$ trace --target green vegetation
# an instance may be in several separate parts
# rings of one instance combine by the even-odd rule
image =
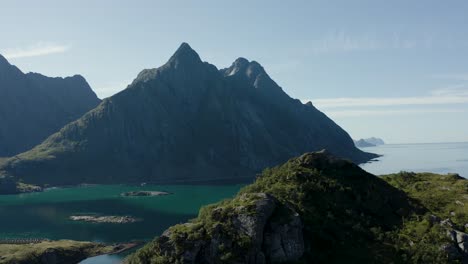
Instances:
[[[51,261],[50,263],[75,263],[79,262],[85,258],[102,254],[106,254],[114,251],[116,249],[112,246],[107,246],[103,244],[88,242],[83,242],[67,240],[60,240],[58,241],[46,241],[35,244],[0,244],[0,263],[5,264],[17,264],[26,263],[30,264],[41,263],[49,263],[46,261]]]
[[[242,189],[234,199],[228,200],[202,208],[198,217],[189,223],[173,226],[168,231],[169,237],[162,236],[144,247],[128,259],[128,263],[175,263],[182,262],[187,253],[195,254],[196,241],[206,241],[218,235],[218,229],[232,237],[235,245],[218,245],[218,259],[223,263],[234,263],[241,260],[253,247],[251,237],[233,237],[238,233],[231,220],[240,214],[250,213],[255,214],[259,212],[255,210],[256,193],[266,193],[275,197],[284,206],[279,208],[292,207],[302,218],[305,249],[304,255],[297,263],[459,263],[460,259],[453,259],[444,248],[451,245],[457,247],[447,234],[451,230],[466,231],[465,226],[468,222],[468,211],[464,203],[468,203],[468,181],[456,175],[441,175],[425,173],[418,174],[405,172],[379,177],[369,174],[350,162],[334,158],[325,153],[310,153],[291,160],[280,166],[265,170],[254,183]],[[277,209],[271,218],[283,219],[286,223],[291,214],[290,210]],[[454,222],[449,226],[444,225],[442,220],[449,219]]]
[[[460,227],[464,227],[468,222],[468,181],[456,174],[441,175],[428,173],[419,173],[401,172],[401,173],[384,176],[382,178],[393,186],[406,192],[411,197],[419,201],[435,215],[443,219],[449,218]]]

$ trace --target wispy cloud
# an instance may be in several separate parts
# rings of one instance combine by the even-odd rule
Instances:
[[[442,79],[454,80],[461,81],[468,81],[468,73],[459,73],[455,74],[441,74],[432,76],[435,78]]]
[[[35,44],[28,47],[20,48],[15,48],[7,49],[3,51],[3,55],[8,59],[31,57],[42,56],[59,53],[63,53],[69,50],[70,47],[67,45],[58,44],[54,43],[40,42]]]
[[[340,52],[359,51],[366,50],[375,50],[380,49],[383,47],[381,42],[374,36],[370,35],[366,35],[356,36],[349,35],[342,31],[337,31],[328,33],[322,37],[312,41],[309,47],[314,55],[315,54],[329,53]]]
[[[378,33],[380,34],[371,33],[353,34],[340,30],[336,30],[328,32],[322,36],[316,38],[309,43],[306,48],[310,53],[315,54],[335,53],[359,51],[372,51],[394,49],[394,50],[423,49],[430,49],[438,47],[443,48],[452,48],[457,46],[466,45],[466,43],[460,43],[450,36],[438,35],[434,33],[422,33],[414,35],[406,35],[398,32],[387,34]]]
[[[400,115],[417,114],[440,113],[462,113],[467,112],[467,110],[461,109],[400,109],[398,110],[348,110],[324,111],[327,115],[333,118],[351,117],[374,116],[389,116]]]
[[[456,85],[431,91],[428,95],[416,97],[391,97],[387,98],[383,97],[340,98],[335,98],[308,100],[303,101],[311,101],[319,109],[323,111],[331,117],[341,117],[378,116],[400,115],[411,114],[444,113],[463,113],[468,112],[468,85]]]
[[[106,98],[111,96],[125,89],[128,85],[132,83],[133,80],[129,79],[128,80],[118,81],[120,82],[109,83],[102,85],[96,85],[95,91],[99,98]]]
[[[313,100],[314,105],[320,108],[329,108],[352,107],[375,106],[391,106],[414,105],[432,105],[455,104],[461,104],[468,103],[468,96],[462,96],[464,97],[456,96],[428,96],[424,97],[410,97],[388,98],[372,98],[368,97],[362,98],[342,98],[320,99]]]
[[[440,97],[449,96],[468,97],[468,85],[462,84],[457,84],[459,85],[455,85],[439,89],[433,91],[430,93],[434,96],[442,96]],[[467,79],[468,81],[468,77],[467,75]]]
[[[409,97],[388,97],[390,98],[374,97],[348,98],[337,98],[319,99],[311,100],[316,107],[321,108],[346,108],[386,106],[401,106],[434,105],[457,104],[468,104],[468,87],[464,85],[457,86],[449,87],[432,91],[429,96]]]

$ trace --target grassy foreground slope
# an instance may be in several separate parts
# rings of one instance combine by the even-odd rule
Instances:
[[[373,176],[350,162],[335,158],[324,152],[303,154],[275,168],[265,170],[254,183],[242,189],[236,197],[202,208],[198,217],[187,223],[174,226],[165,231],[162,235],[128,258],[127,263],[364,263],[463,263],[467,260],[468,246],[468,235],[464,233],[468,220],[465,203],[468,199],[468,181],[455,175],[446,175],[402,173],[380,177]]]
[[[67,240],[61,240],[57,241],[45,241],[35,244],[0,244],[0,264],[32,264],[55,263],[77,263],[89,257],[113,252],[116,249],[112,246],[107,246],[103,244],[88,242],[83,242]]]

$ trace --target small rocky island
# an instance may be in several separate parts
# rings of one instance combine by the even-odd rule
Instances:
[[[173,194],[169,192],[159,191],[129,191],[131,192],[126,192],[121,194],[121,196],[127,197],[132,196],[144,196],[142,197],[151,196],[163,196]]]
[[[28,184],[18,181],[11,177],[0,177],[0,195],[17,194],[24,193],[39,192],[44,191],[42,187],[36,185]]]
[[[141,219],[136,218],[129,216],[106,216],[86,215],[79,215],[75,216],[70,216],[71,221],[78,221],[94,223],[107,223],[122,224],[133,223],[141,221]]]

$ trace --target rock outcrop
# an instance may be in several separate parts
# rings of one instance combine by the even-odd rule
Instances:
[[[242,194],[228,204],[215,207],[205,216],[210,219],[210,223],[186,223],[169,229],[156,239],[158,255],[168,257],[163,263],[205,263],[209,264],[222,263],[247,263],[251,264],[280,263],[291,261],[296,261],[301,258],[304,252],[303,225],[299,216],[293,209],[282,204],[273,196],[263,193]],[[139,263],[135,259],[134,263]]]

